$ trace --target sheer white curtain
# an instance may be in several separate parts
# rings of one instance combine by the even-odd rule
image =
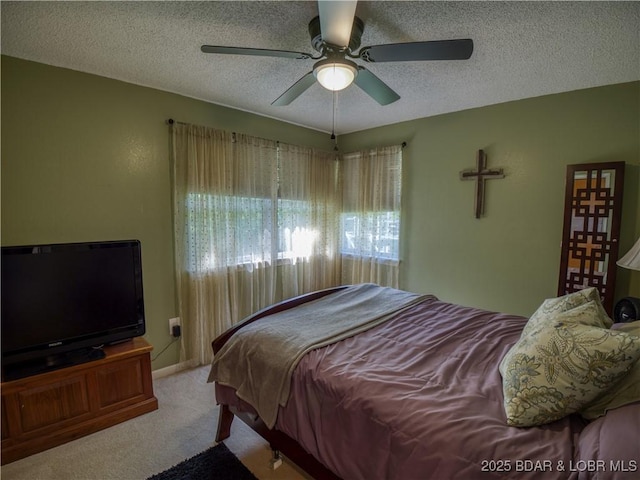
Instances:
[[[208,363],[212,358],[211,342],[215,337],[248,315],[274,302],[276,297],[277,221],[275,208],[277,196],[277,146],[275,142],[198,126],[177,124],[172,127],[174,158],[174,209],[176,268],[179,308],[183,326],[182,360],[194,360],[199,363]]]
[[[179,308],[183,327],[181,359],[207,364],[212,358],[211,341],[243,318],[279,300],[339,284],[369,282],[398,287],[398,245],[400,210],[401,146],[347,154],[338,161],[336,154],[193,125],[176,124],[172,127],[176,274]]]
[[[340,280],[340,256],[338,243],[339,233],[339,206],[340,198],[337,181],[338,163],[336,153],[318,151],[307,147],[279,144],[279,182],[278,217],[282,262],[280,270],[282,282],[282,298],[289,298],[311,291],[338,285]]]
[[[398,288],[401,183],[402,165],[402,147],[398,145],[344,154],[341,161],[341,173],[343,200],[341,224],[342,284],[354,283],[371,282],[386,286]]]

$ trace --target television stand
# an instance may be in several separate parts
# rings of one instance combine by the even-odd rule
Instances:
[[[2,419],[1,461],[3,465],[95,432],[157,409],[159,404],[153,393],[150,354],[152,347],[141,337],[115,345],[104,347],[105,358],[1,383]]]
[[[103,348],[96,348],[89,347],[52,355],[7,366],[3,369],[3,381],[10,381],[56,370],[96,360],[104,359],[105,355]]]

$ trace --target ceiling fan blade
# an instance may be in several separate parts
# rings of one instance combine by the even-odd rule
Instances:
[[[359,65],[358,70],[358,74],[355,78],[354,83],[369,95],[381,105],[387,105],[400,99],[400,96],[370,71]]]
[[[362,60],[369,62],[419,61],[438,60],[464,60],[470,58],[473,51],[473,41],[470,39],[457,39],[453,40],[431,41],[388,44],[365,47],[361,49],[358,55]]]
[[[220,46],[203,45],[200,50],[204,53],[225,54],[246,55],[259,56],[278,57],[298,59],[308,59],[313,58],[313,55],[303,52],[267,49]]]
[[[322,38],[326,42],[338,47],[347,47],[350,42],[351,32],[354,20],[357,0],[318,0],[318,6]]]
[[[274,106],[285,106],[291,103],[315,83],[316,79],[311,70],[301,78],[274,101],[270,104]]]

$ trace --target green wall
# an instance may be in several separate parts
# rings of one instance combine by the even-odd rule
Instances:
[[[168,319],[177,315],[174,280],[171,181],[168,118],[234,131],[295,144],[302,144],[330,150],[332,144],[327,134],[173,94],[92,75],[2,56],[1,207],[1,245],[104,240],[136,238],[142,241],[144,290],[148,340],[155,348],[152,358],[170,343]],[[152,364],[155,370],[178,362],[178,344],[174,343]]]
[[[626,251],[640,234],[640,82],[553,95],[418,120],[342,136],[340,142],[343,151],[407,141],[405,156],[401,286],[412,291],[433,293],[448,301],[529,315],[545,297],[555,296],[560,252],[565,166],[576,162],[627,161],[621,249]],[[168,319],[176,315],[171,205],[171,178],[167,118],[322,148],[333,148],[327,134],[169,93],[91,75],[2,56],[2,185],[2,245],[135,238],[142,240],[148,340],[155,346],[154,357],[169,343]],[[487,151],[489,166],[505,168],[506,179],[488,181],[486,217],[477,221],[473,216],[473,183],[458,180],[459,170],[474,166],[477,149]],[[640,295],[640,273],[619,269],[618,296]],[[178,362],[176,343],[152,363],[155,370]]]
[[[529,316],[544,298],[556,296],[562,234],[566,164],[617,161],[626,162],[620,254],[625,253],[640,235],[640,83],[636,82],[540,97],[411,121],[352,134],[340,138],[341,148],[346,151],[372,146],[372,138],[378,146],[408,142],[404,150],[401,287],[413,291],[433,293],[443,300]],[[459,171],[474,167],[477,149],[487,152],[489,167],[505,169],[506,178],[487,181],[485,217],[475,220],[473,209],[474,183],[459,180]],[[640,296],[640,273],[618,268],[616,299],[629,295]]]

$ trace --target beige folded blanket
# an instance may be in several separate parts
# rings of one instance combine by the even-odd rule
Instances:
[[[300,360],[308,351],[334,343],[381,324],[397,312],[423,301],[429,297],[371,284],[362,284],[352,286],[300,306],[271,315],[248,325],[235,333],[215,356],[208,379],[234,388],[238,396],[252,405],[269,428],[275,426],[279,406],[285,406],[288,399],[292,373]]]

